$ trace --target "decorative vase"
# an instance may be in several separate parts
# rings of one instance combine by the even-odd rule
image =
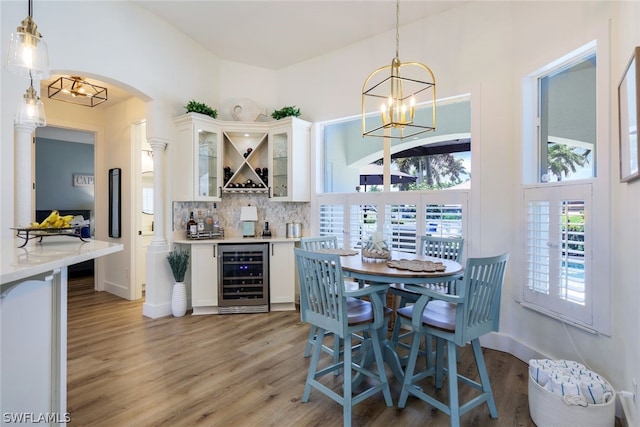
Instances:
[[[171,305],[172,312],[173,316],[177,317],[181,317],[186,314],[187,306],[187,302],[186,287],[183,282],[175,282],[173,289]]]

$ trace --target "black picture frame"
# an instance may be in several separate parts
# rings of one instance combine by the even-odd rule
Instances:
[[[121,168],[113,168],[109,170],[109,222],[108,226],[109,230],[109,237],[120,238],[121,236],[120,220],[121,216]]]
[[[621,81],[618,87],[619,129],[619,134],[620,144],[619,148],[620,162],[620,182],[630,182],[640,178],[640,155],[638,143],[638,126],[640,119],[640,46],[634,48],[633,54],[625,70]]]

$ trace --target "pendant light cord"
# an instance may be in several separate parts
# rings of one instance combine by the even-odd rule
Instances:
[[[28,16],[32,17],[32,0],[29,0],[28,3]]]

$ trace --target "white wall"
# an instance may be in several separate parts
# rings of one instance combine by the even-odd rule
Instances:
[[[503,302],[501,329],[514,348],[523,348],[553,357],[579,358],[560,323],[525,309],[515,302],[519,292],[521,247],[518,240],[520,225],[521,84],[523,76],[597,37],[611,24],[611,72],[608,96],[599,98],[605,112],[610,109],[610,135],[598,141],[600,153],[610,161],[601,170],[611,170],[611,207],[613,222],[611,230],[611,282],[596,285],[612,287],[612,307],[601,307],[612,320],[611,336],[596,336],[568,327],[571,338],[589,365],[607,377],[619,389],[631,389],[631,377],[640,379],[640,341],[638,337],[640,291],[635,263],[640,254],[637,244],[639,237],[640,183],[618,184],[616,87],[633,45],[640,45],[640,30],[637,26],[640,5],[633,2],[472,2],[429,19],[416,22],[401,28],[400,59],[424,62],[432,68],[437,80],[439,98],[471,92],[474,184],[470,206],[472,235],[467,246],[470,255],[493,254],[509,249],[512,255]],[[167,101],[167,118],[183,113],[182,106],[192,97],[215,106],[233,105],[231,99],[248,97],[273,110],[284,105],[299,105],[304,119],[316,122],[359,115],[361,87],[369,72],[392,61],[395,39],[392,31],[275,73],[218,60],[156,18],[125,2],[73,2],[73,7],[57,2],[38,2],[34,18],[48,41],[53,70],[77,70],[108,78],[134,90],[143,100]],[[13,144],[12,113],[28,82],[1,70],[0,186],[3,196],[13,194]],[[24,17],[23,2],[0,2],[1,56],[5,58],[9,28],[15,27]],[[0,224],[11,224],[14,214],[10,196],[0,206]],[[629,412],[639,425],[637,407]],[[0,236],[9,236],[8,227],[3,227]]]

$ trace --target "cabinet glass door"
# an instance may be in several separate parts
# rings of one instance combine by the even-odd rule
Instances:
[[[198,195],[201,197],[217,197],[219,184],[218,181],[218,133],[204,130],[198,130],[198,181],[197,185],[198,189]]]
[[[288,147],[288,133],[286,132],[274,133],[272,137],[272,143],[273,147],[272,152],[272,181],[273,197],[289,197],[288,180],[289,152]]]

